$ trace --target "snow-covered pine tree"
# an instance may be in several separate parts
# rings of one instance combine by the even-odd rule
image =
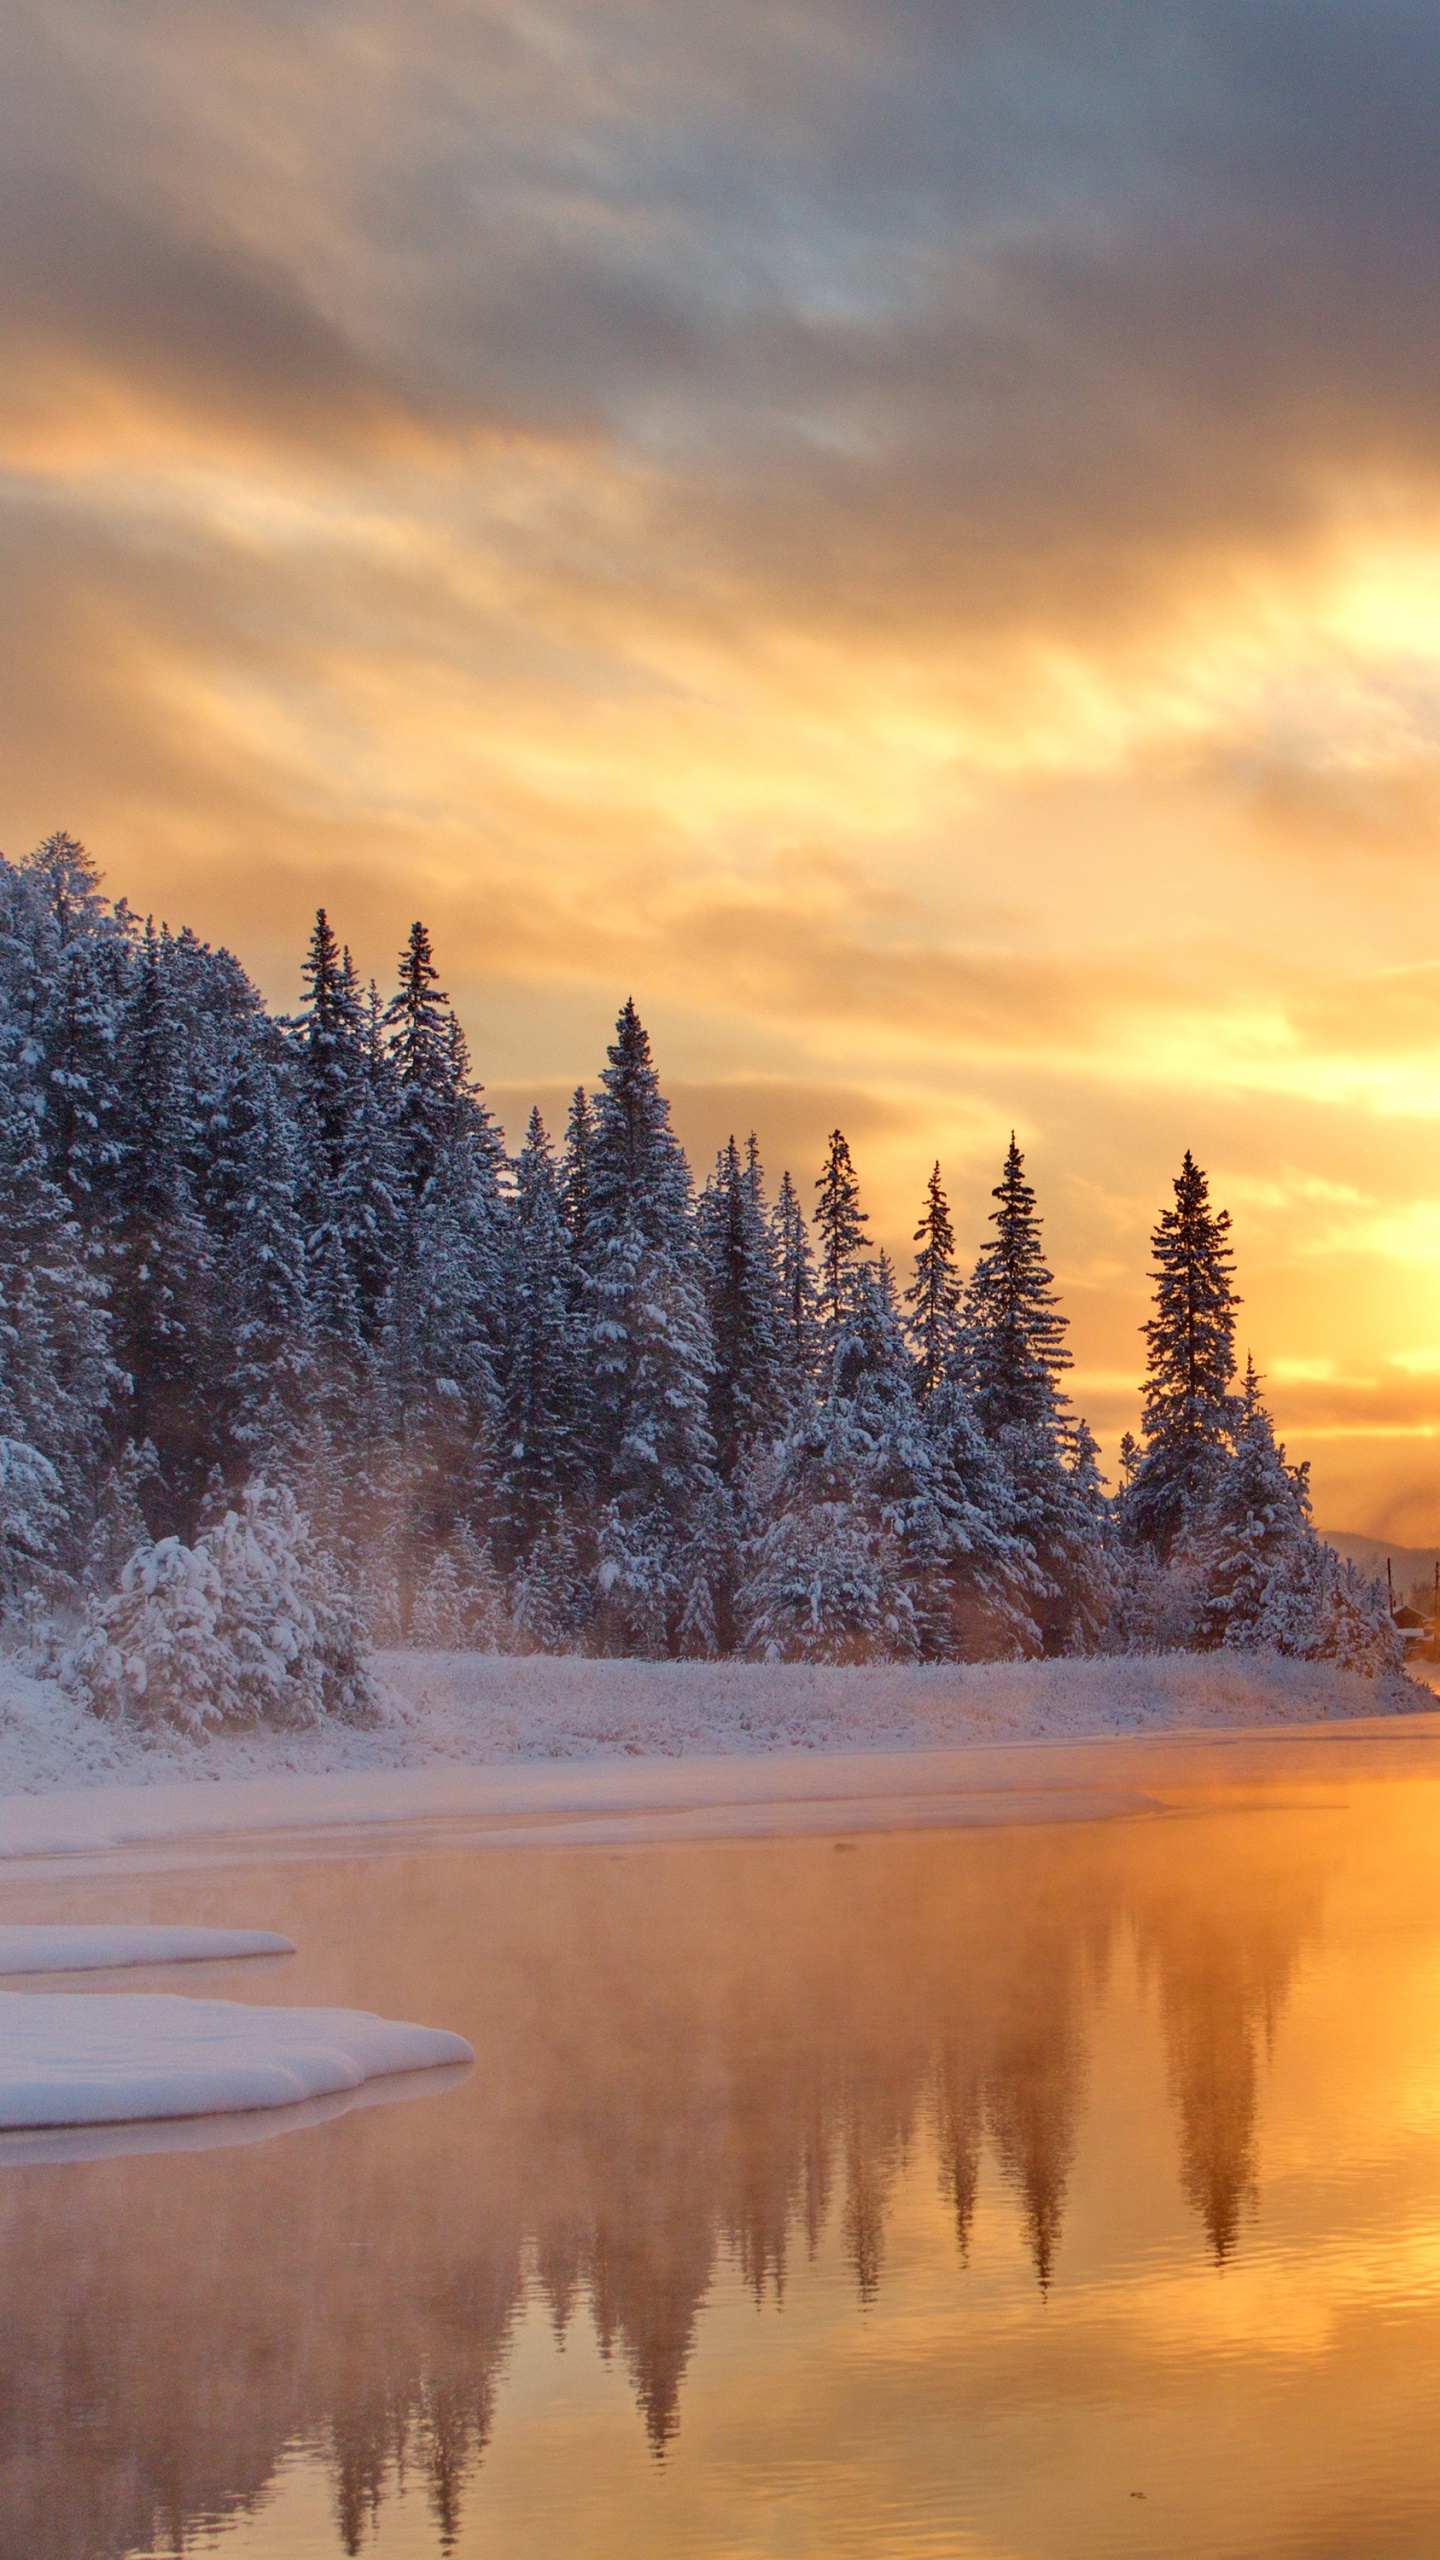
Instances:
[[[1403,1644],[1382,1582],[1364,1577],[1348,1559],[1342,1560],[1329,1545],[1317,1541],[1316,1584],[1305,1613],[1307,1658],[1334,1661],[1341,1667],[1372,1677],[1403,1672]],[[1283,1651],[1297,1650],[1276,1611],[1262,1626],[1259,1638]]]
[[[772,1215],[781,1323],[781,1344],[793,1390],[813,1375],[817,1357],[817,1325],[813,1253],[804,1212],[789,1170],[783,1173]]]
[[[404,1624],[414,1587],[436,1545],[493,1494],[498,1373],[505,1327],[505,1212],[502,1200],[503,1143],[470,1073],[465,1037],[438,983],[425,927],[417,922],[401,955],[399,990],[384,1014],[385,1066],[395,1106],[395,1147],[408,1204],[399,1238],[386,1345],[398,1447],[393,1479],[396,1513],[392,1532]]]
[[[952,1358],[962,1294],[956,1267],[953,1228],[938,1161],[932,1169],[925,1204],[914,1238],[917,1248],[914,1279],[904,1296],[911,1313],[907,1328],[915,1360],[918,1397],[923,1404],[939,1384]]]
[[[396,1141],[406,1182],[414,1199],[422,1198],[455,1134],[457,1104],[448,995],[440,989],[427,928],[417,919],[400,956],[398,989],[381,1015],[397,1094]]]
[[[836,1316],[827,1327],[819,1395],[806,1390],[791,1426],[778,1442],[756,1454],[745,1488],[745,1514],[753,1527],[736,1602],[742,1647],[752,1658],[849,1662],[917,1659],[927,1648],[935,1535],[929,1453],[914,1400],[908,1360],[885,1279],[877,1267],[845,1260]]]
[[[289,1479],[301,1466],[308,1415],[317,1394],[303,1234],[298,1202],[299,1138],[288,1051],[282,1034],[256,1004],[223,1047],[209,1096],[198,1199],[214,1250],[213,1301],[217,1334],[227,1350],[220,1427],[226,1451],[221,1468],[231,1475],[230,1450],[238,1452],[244,1474]]]
[[[1012,1529],[1031,1551],[1032,1569],[1027,1604],[1047,1654],[1089,1650],[1098,1641],[1111,1605],[1103,1505],[1097,1506],[1092,1457],[1077,1468],[1077,1425],[1060,1382],[1072,1363],[1032,1189],[1024,1176],[1024,1159],[1012,1133],[991,1219],[996,1234],[979,1256],[964,1300],[960,1352],[980,1423],[1009,1476]]]
[[[714,1349],[710,1386],[710,1425],[721,1479],[731,1483],[756,1440],[774,1435],[783,1424],[788,1381],[775,1250],[763,1194],[763,1179],[753,1138],[744,1161],[733,1135],[717,1157],[715,1168],[697,1204],[696,1232]]]
[[[111,909],[100,893],[98,871],[82,845],[63,832],[50,837],[17,866],[4,865],[0,923],[0,964],[6,1007],[41,1107],[41,1131],[47,1165],[86,1237],[118,1159],[114,1122],[120,1099],[117,1057],[121,1017],[131,973],[134,927],[126,909]]]
[[[316,1387],[298,1484],[317,1533],[358,1585],[362,1572],[369,1586],[366,1606],[380,1624],[379,1592],[399,1583],[394,1524],[404,1499],[404,1468],[399,1458],[395,1288],[411,1207],[396,1140],[398,1097],[381,1036],[382,1007],[362,993],[350,954],[340,949],[324,910],[319,911],[304,965],[305,1003],[287,1026],[298,1123],[297,1198],[304,1240],[308,1324],[314,1349]]]
[[[713,1351],[693,1240],[689,1174],[633,1001],[626,1000],[609,1050],[590,1152],[589,1197],[582,1251],[586,1285],[586,1332],[592,1384],[590,1456],[601,1506],[597,1585],[599,1638],[608,1652],[663,1653],[676,1634],[705,1563],[696,1541],[716,1482],[707,1401]]]
[[[579,1267],[589,1222],[591,1169],[594,1141],[594,1111],[584,1085],[575,1088],[569,1109],[559,1172],[559,1194],[563,1220]]]
[[[224,1722],[289,1726],[315,1723],[328,1714],[356,1723],[371,1720],[377,1708],[357,1619],[288,1490],[253,1482],[237,1503],[213,1510],[193,1548],[172,1535],[141,1547],[126,1564],[114,1596],[93,1604],[65,1666],[65,1677],[98,1713],[125,1721],[172,1724],[196,1732]]]
[[[129,1384],[124,1416],[130,1440],[155,1452],[155,1472],[146,1509],[153,1535],[175,1534],[193,1543],[207,1481],[221,1457],[219,1375],[229,1357],[217,1341],[215,1252],[197,1200],[197,1175],[208,1132],[201,1128],[208,1052],[217,1034],[213,959],[191,936],[177,940],[151,923],[145,927],[121,1020],[117,1051],[119,1096],[114,1118],[116,1161],[97,1228],[104,1240],[112,1345]]]
[[[318,1337],[335,1352],[353,1357],[377,1341],[382,1328],[402,1222],[395,1126],[399,1110],[386,1088],[386,1068],[348,951],[341,951],[323,908],[317,914],[303,970],[305,1001],[293,1024],[301,1142],[300,1175],[311,1320]]]
[[[1060,1313],[1052,1275],[1046,1263],[1034,1191],[1024,1177],[1024,1160],[1012,1132],[1000,1183],[993,1189],[995,1238],[982,1249],[965,1295],[963,1315],[966,1362],[981,1423],[992,1438],[1010,1427],[1037,1428],[1061,1442],[1067,1430],[1065,1397],[1059,1382],[1072,1363],[1065,1339],[1068,1320]]]
[[[854,1273],[860,1260],[868,1214],[859,1206],[860,1192],[847,1141],[838,1128],[830,1135],[826,1164],[815,1186],[819,1196],[814,1217],[819,1239],[816,1309],[819,1324],[828,1331],[844,1323]]]
[[[108,1446],[112,1404],[122,1382],[109,1354],[109,1330],[101,1280],[64,1195],[47,1167],[42,1136],[43,1100],[27,1067],[29,1045],[9,1005],[0,978],[0,1193],[6,1205],[0,1236],[0,1476],[0,1613],[15,1614],[31,1602],[53,1598],[82,1573]]]
[[[1248,1363],[1235,1423],[1233,1447],[1217,1466],[1205,1504],[1184,1544],[1184,1561],[1196,1570],[1199,1604],[1195,1641],[1202,1647],[1248,1648],[1263,1640],[1257,1631],[1287,1603],[1302,1602],[1314,1584],[1317,1541],[1311,1524],[1307,1468],[1291,1468],[1277,1442],[1252,1361]],[[1305,1650],[1301,1627],[1292,1630],[1300,1641],[1283,1649]]]
[[[511,1646],[523,1652],[570,1654],[583,1650],[591,1627],[595,1594],[593,1559],[588,1564],[567,1512],[562,1508],[551,1526],[532,1545],[525,1560],[512,1573],[506,1585]]]
[[[1269,1649],[1307,1659],[1330,1659],[1367,1674],[1400,1668],[1402,1647],[1381,1586],[1367,1583],[1320,1541],[1311,1523],[1307,1465],[1289,1465],[1263,1401],[1253,1363],[1248,1361],[1230,1452],[1219,1464],[1203,1509],[1173,1552],[1174,1568],[1190,1578],[1197,1599],[1193,1641],[1206,1648]]]
[[[430,1651],[460,1651],[466,1648],[467,1632],[455,1562],[446,1547],[440,1549],[416,1592],[411,1621],[411,1643],[419,1649]]]
[[[1036,1575],[1034,1552],[1019,1533],[1016,1493],[1001,1457],[982,1431],[958,1348],[922,1408],[937,1502],[945,1533],[931,1602],[934,1652],[942,1659],[996,1659],[1035,1654],[1043,1649],[1043,1633],[1033,1614]]]
[[[1144,1446],[1122,1501],[1124,1535],[1165,1561],[1205,1503],[1230,1445],[1237,1414],[1232,1390],[1236,1310],[1229,1214],[1211,1207],[1207,1179],[1188,1150],[1174,1185],[1175,1205],[1164,1212],[1153,1234],[1154,1314],[1145,1326],[1147,1362],[1142,1423]]]
[[[496,1536],[507,1572],[521,1571],[537,1545],[544,1547],[557,1535],[564,1508],[582,1502],[589,1481],[586,1454],[586,1378],[575,1308],[575,1269],[553,1150],[539,1108],[534,1109],[517,1162],[507,1264],[508,1293],[503,1382],[496,1439]]]

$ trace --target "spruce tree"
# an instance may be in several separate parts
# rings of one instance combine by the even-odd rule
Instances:
[[[1260,1382],[1250,1361],[1235,1421],[1233,1449],[1216,1470],[1208,1498],[1187,1545],[1187,1557],[1202,1586],[1197,1636],[1202,1646],[1242,1648],[1273,1639],[1277,1625],[1305,1614],[1295,1607],[1314,1585],[1317,1541],[1311,1526],[1307,1468],[1288,1466],[1260,1393]],[[1304,1650],[1298,1625],[1293,1626],[1285,1650]]]
[[[928,1184],[926,1202],[914,1238],[917,1247],[914,1281],[905,1294],[906,1305],[912,1309],[908,1330],[916,1364],[917,1393],[923,1404],[937,1388],[952,1355],[962,1293],[955,1266],[954,1239],[948,1204],[941,1182],[941,1167],[936,1161]]]
[[[320,1335],[342,1351],[356,1355],[377,1343],[393,1275],[401,1220],[395,1126],[398,1116],[372,1006],[367,1009],[349,952],[340,950],[324,909],[316,917],[303,972],[305,1003],[293,1026],[302,1132],[301,1197],[312,1318]]]
[[[813,1252],[804,1212],[788,1169],[782,1176],[771,1220],[776,1260],[782,1351],[791,1380],[797,1384],[811,1377],[816,1361],[817,1327]]]
[[[513,1573],[556,1536],[566,1506],[584,1491],[584,1368],[574,1310],[573,1259],[562,1215],[559,1184],[551,1142],[538,1109],[533,1110],[519,1157],[507,1263],[507,1313],[496,1466],[496,1515],[503,1562]]]
[[[1107,1552],[1108,1514],[1099,1490],[1088,1429],[1072,1415],[1060,1382],[1071,1363],[1034,1197],[1013,1132],[992,1214],[995,1236],[979,1256],[963,1309],[961,1355],[981,1426],[1004,1467],[1008,1482],[1011,1526],[1030,1554],[1025,1599],[1042,1651],[1057,1654],[1093,1650],[1111,1610],[1111,1579]]]
[[[405,1173],[413,1196],[420,1197],[434,1176],[439,1160],[456,1133],[457,1097],[449,998],[439,986],[428,931],[417,919],[401,954],[398,991],[383,1011],[382,1021],[399,1100],[398,1135]]]
[[[981,1422],[991,1437],[1016,1426],[1062,1437],[1066,1400],[1058,1383],[1072,1361],[1065,1343],[1066,1319],[1059,1312],[1052,1274],[1044,1259],[1041,1228],[1032,1187],[1024,1180],[1024,1160],[1012,1132],[1001,1180],[991,1195],[998,1204],[990,1219],[996,1234],[979,1256],[964,1302],[966,1358]]]
[[[568,1116],[560,1172],[560,1198],[562,1214],[574,1253],[579,1256],[583,1249],[589,1219],[591,1167],[594,1143],[594,1114],[584,1085],[575,1088]]]
[[[855,1267],[863,1245],[868,1215],[859,1205],[859,1187],[844,1134],[837,1129],[831,1133],[826,1164],[815,1186],[819,1195],[815,1218],[820,1241],[818,1258],[817,1313],[821,1325],[831,1329],[843,1323]]]
[[[1144,1329],[1148,1355],[1142,1421],[1144,1446],[1123,1501],[1123,1520],[1127,1537],[1148,1547],[1164,1562],[1207,1497],[1229,1447],[1238,1411],[1232,1390],[1236,1310],[1229,1214],[1211,1207],[1207,1179],[1188,1150],[1174,1185],[1175,1205],[1164,1212],[1153,1234],[1154,1313]]]
[[[626,1000],[608,1054],[589,1155],[589,1193],[581,1253],[586,1283],[584,1322],[590,1377],[590,1453],[600,1505],[597,1582],[601,1643],[610,1652],[664,1653],[674,1640],[698,1584],[719,1570],[704,1551],[716,1480],[708,1407],[713,1348],[694,1244],[689,1172],[633,1001]]]
[[[754,1441],[779,1429],[784,1415],[786,1379],[778,1274],[754,1140],[744,1163],[733,1135],[717,1157],[716,1168],[698,1204],[696,1226],[714,1348],[709,1415],[720,1473],[727,1482],[733,1478]]]

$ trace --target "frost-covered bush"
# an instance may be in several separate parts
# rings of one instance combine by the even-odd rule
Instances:
[[[192,1549],[173,1536],[140,1547],[123,1567],[118,1591],[91,1606],[64,1668],[68,1681],[102,1715],[199,1731],[224,1722],[292,1726],[313,1724],[328,1714],[357,1723],[376,1711],[357,1614],[337,1583],[289,1489],[253,1481],[235,1506],[213,1517]]]

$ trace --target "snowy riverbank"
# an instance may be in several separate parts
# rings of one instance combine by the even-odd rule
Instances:
[[[1369,1680],[1331,1667],[1258,1656],[1181,1656],[959,1666],[858,1668],[604,1661],[437,1653],[392,1653],[378,1658],[385,1696],[381,1722],[363,1731],[336,1724],[304,1732],[243,1732],[196,1739],[103,1723],[52,1684],[0,1670],[0,1796],[160,1782],[475,1767],[500,1763],[803,1752],[907,1752],[1104,1735],[1268,1727],[1405,1713],[1430,1706],[1429,1695],[1400,1680]]]

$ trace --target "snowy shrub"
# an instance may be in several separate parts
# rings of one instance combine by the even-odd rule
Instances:
[[[172,1536],[143,1546],[129,1558],[113,1596],[90,1606],[78,1641],[65,1659],[66,1679],[103,1715],[199,1730],[222,1723],[311,1725],[329,1713],[351,1722],[366,1720],[375,1710],[356,1613],[338,1587],[288,1489],[253,1482],[238,1504],[213,1520],[193,1549]]]

